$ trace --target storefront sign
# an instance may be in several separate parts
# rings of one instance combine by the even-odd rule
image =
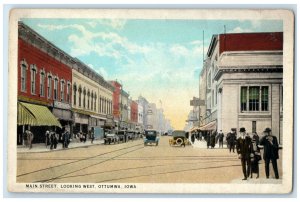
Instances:
[[[57,101],[54,101],[53,107],[62,109],[66,109],[70,110],[71,108],[70,104]]]

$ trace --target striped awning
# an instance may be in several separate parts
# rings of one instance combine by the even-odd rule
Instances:
[[[216,122],[217,121],[213,121],[205,125],[200,127],[200,130],[205,131],[209,131],[216,130],[216,125],[217,127]]]
[[[38,105],[21,102],[18,102],[18,125],[22,125],[41,126],[57,126],[61,128],[62,127],[58,120],[57,119],[50,111],[47,107]]]

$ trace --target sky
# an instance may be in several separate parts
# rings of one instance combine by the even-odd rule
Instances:
[[[26,18],[21,20],[49,41],[73,57],[77,58],[92,68],[107,80],[118,80],[134,101],[141,95],[146,98],[150,103],[156,103],[158,107],[163,107],[166,118],[169,118],[174,129],[183,129],[189,112],[193,109],[188,103],[194,96],[199,98],[199,75],[203,65],[203,54],[204,59],[213,34],[228,33],[259,32],[274,32],[283,31],[283,26],[282,21],[270,20],[194,20],[136,19],[49,19],[41,18],[30,19]],[[204,42],[203,39],[203,30],[204,32]],[[204,55],[203,52],[203,43],[204,45]]]

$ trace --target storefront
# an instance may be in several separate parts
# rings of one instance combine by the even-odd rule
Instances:
[[[56,118],[60,121],[60,123],[62,126],[62,128],[66,128],[65,129],[70,131],[71,135],[73,133],[72,128],[72,121],[73,123],[71,108],[70,104],[56,101],[55,100],[53,104],[53,108],[52,112]],[[60,134],[64,131],[58,131],[59,135]]]
[[[76,133],[82,132],[87,134],[88,132],[89,116],[89,115],[82,114],[77,112],[74,112],[74,119],[73,130],[73,134],[78,134]]]
[[[28,103],[22,102],[18,102],[18,113],[17,122],[18,126],[17,137],[17,144],[23,144],[23,140],[22,135],[25,131],[26,130],[30,130],[34,135],[33,143],[40,143],[45,142],[45,134],[46,130],[50,130],[50,129],[54,130],[57,128],[62,128],[61,124],[60,123],[57,119],[46,106],[39,105]]]

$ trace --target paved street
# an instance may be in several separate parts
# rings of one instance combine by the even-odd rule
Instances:
[[[142,138],[128,143],[113,145],[106,145],[100,144],[70,149],[47,152],[18,152],[17,171],[17,182],[62,182],[66,183],[71,182],[77,183],[81,182],[102,183],[106,182],[113,183],[121,183],[125,182],[132,183],[149,183],[153,182],[158,183],[226,183],[230,182],[239,183],[280,183],[282,180],[265,179],[263,161],[261,161],[260,168],[260,179],[255,179],[256,175],[254,173],[254,179],[242,182],[242,173],[241,166],[236,153],[229,153],[227,149],[206,149],[203,142],[195,144],[197,146],[175,147],[170,147],[168,141],[170,137],[161,137],[159,146],[148,146],[144,147]],[[281,159],[278,163],[279,167],[280,176],[282,176]],[[271,178],[275,177],[271,170]]]

